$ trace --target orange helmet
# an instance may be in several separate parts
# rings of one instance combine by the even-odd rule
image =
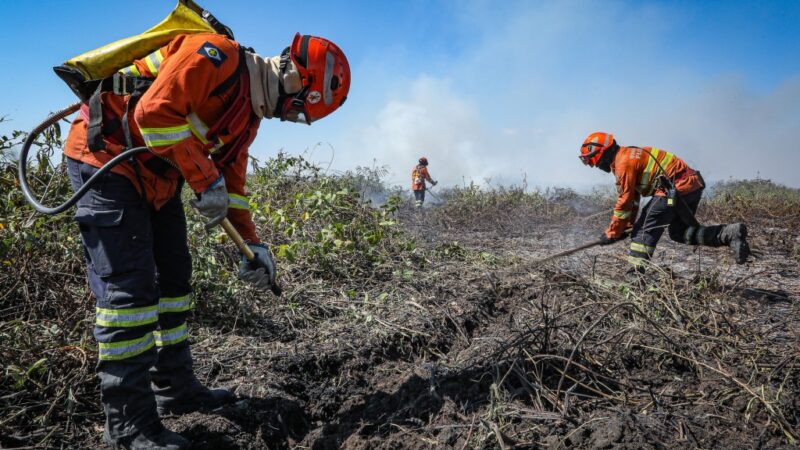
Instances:
[[[282,96],[279,114],[281,119],[309,124],[326,116],[341,106],[346,100],[350,85],[350,71],[349,64],[344,54],[336,44],[324,38],[296,33],[290,47],[285,50],[282,56],[282,70],[288,55],[300,74],[303,87],[297,94]]]
[[[579,157],[584,164],[589,166],[596,167],[606,151],[616,144],[613,134],[602,132],[596,132],[589,135],[584,141],[581,147],[581,153]]]
[[[419,158],[419,164],[424,165],[422,166],[427,166],[428,164],[428,160],[427,158],[423,156],[424,157]]]

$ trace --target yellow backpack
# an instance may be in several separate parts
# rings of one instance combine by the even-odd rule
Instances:
[[[233,33],[228,27],[221,23],[209,12],[190,0],[179,0],[175,8],[163,21],[141,34],[116,41],[70,59],[63,64],[53,68],[56,73],[73,91],[83,102],[87,102],[102,80],[112,75],[118,70],[147,55],[170,42],[177,35],[194,33],[211,32],[225,35],[233,39]]]

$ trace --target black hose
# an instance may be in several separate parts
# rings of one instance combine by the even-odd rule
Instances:
[[[115,166],[137,154],[147,151],[147,147],[135,147],[120,153],[105,164],[94,174],[65,202],[55,207],[46,207],[39,202],[30,188],[27,181],[27,159],[30,148],[39,134],[58,121],[80,109],[81,103],[76,103],[55,113],[32,130],[27,137],[20,152],[18,167],[20,184],[24,197],[35,210],[41,213],[51,215],[61,213],[75,204],[99,178],[109,171]]]

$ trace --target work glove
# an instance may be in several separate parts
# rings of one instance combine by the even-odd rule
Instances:
[[[212,183],[206,190],[198,194],[196,199],[190,200],[190,204],[197,209],[199,213],[208,219],[206,223],[206,229],[209,229],[217,225],[227,216],[229,203],[229,198],[224,179],[221,175],[217,180]]]
[[[609,245],[614,243],[624,238],[624,236],[613,238],[608,237],[606,233],[604,232],[603,232],[600,237],[599,242],[600,240],[600,245]]]
[[[432,181],[432,185],[435,186],[439,183],[436,181]]]
[[[628,237],[632,233],[632,228],[627,228],[629,229],[624,230],[620,236],[615,238],[609,238],[604,231],[599,238],[600,245],[608,245],[624,239]]]
[[[275,282],[276,268],[268,247],[264,244],[255,244],[247,243],[248,247],[252,250],[255,256],[254,260],[250,261],[243,255],[240,263],[239,276],[242,280],[246,281],[263,290],[270,290]]]

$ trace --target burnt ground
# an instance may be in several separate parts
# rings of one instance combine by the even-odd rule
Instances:
[[[536,259],[592,239],[607,219],[519,217],[487,224],[468,220],[453,224],[434,210],[402,212],[401,219],[424,253],[408,267],[404,282],[387,284],[382,295],[333,294],[316,285],[295,286],[282,304],[265,298],[258,320],[223,330],[205,321],[193,330],[197,373],[210,385],[238,385],[239,401],[215,414],[196,414],[165,420],[166,425],[192,439],[194,448],[251,449],[585,448],[589,449],[692,448],[791,448],[800,431],[800,272],[798,230],[762,223],[751,224],[751,242],[758,255],[745,265],[735,266],[725,249],[696,249],[662,241],[650,272],[641,278],[626,278],[625,244],[592,249],[542,266]],[[99,445],[100,417],[94,433],[86,434],[66,446],[94,447]]]

